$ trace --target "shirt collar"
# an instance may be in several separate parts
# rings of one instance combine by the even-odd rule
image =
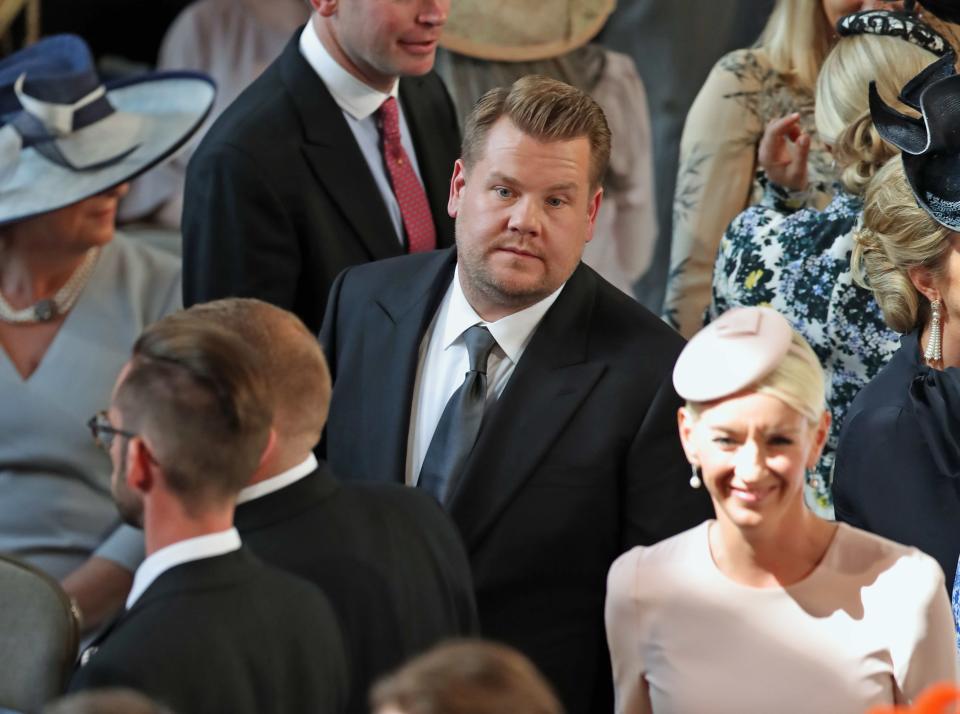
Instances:
[[[254,500],[275,492],[300,480],[315,471],[318,466],[318,462],[313,452],[301,463],[286,471],[242,489],[237,499],[237,505]]]
[[[240,537],[236,529],[232,527],[227,530],[186,539],[160,549],[146,558],[136,571],[131,589],[126,604],[128,611],[153,582],[166,571],[181,564],[225,554],[237,550],[241,547]]]
[[[479,324],[486,326],[495,339],[499,347],[515,366],[542,318],[559,296],[565,284],[561,285],[556,291],[531,306],[493,322],[486,322],[477,314],[464,295],[459,278],[459,265],[456,266],[450,289],[450,298],[442,328],[442,343],[444,350],[451,346],[469,327]]]
[[[384,101],[389,97],[398,98],[399,81],[395,81],[392,90],[388,93],[384,93],[367,85],[352,75],[333,58],[322,44],[311,20],[305,26],[301,33],[299,42],[300,52],[325,84],[338,106],[357,120],[365,119],[377,111]]]

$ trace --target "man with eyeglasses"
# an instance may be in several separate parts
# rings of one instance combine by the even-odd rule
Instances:
[[[112,492],[122,519],[144,530],[147,557],[136,572],[124,613],[83,654],[70,686],[71,691],[120,686],[137,689],[180,712],[228,712],[240,714],[267,712],[343,713],[349,686],[342,638],[329,601],[312,584],[264,565],[243,547],[232,525],[236,498],[273,445],[271,401],[259,356],[238,337],[224,329],[207,325],[200,329],[179,323],[174,316],[153,325],[137,340],[132,357],[119,376],[109,410],[91,419],[91,430],[113,459]]]

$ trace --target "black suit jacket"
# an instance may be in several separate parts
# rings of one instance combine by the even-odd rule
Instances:
[[[906,545],[914,546],[936,559],[943,570],[948,591],[953,588],[960,546],[960,480],[938,466],[909,394],[913,382],[924,369],[917,334],[903,335],[900,348],[877,376],[860,391],[848,410],[838,444],[832,486],[836,519]],[[953,424],[943,423],[941,429],[954,432],[953,440],[958,438]]]
[[[341,485],[333,477],[324,463],[314,473],[276,492],[239,505],[234,520],[245,545],[265,561],[317,584],[328,596],[340,620],[351,667],[352,691],[348,712],[368,713],[367,690],[377,678],[443,639],[473,635],[478,629],[469,562],[455,527],[431,497],[398,485],[381,483]]]
[[[117,686],[133,688],[169,706],[179,714],[339,713],[344,711],[349,683],[340,630],[326,597],[306,581],[262,564],[244,548],[228,554],[181,564],[161,574],[123,616],[95,644],[96,649],[75,673],[70,686],[71,691]]]
[[[337,274],[349,266],[404,253],[366,161],[341,111],[323,82],[299,52],[298,31],[279,58],[230,105],[210,128],[188,165],[183,212],[184,305],[230,296],[257,297],[297,313],[314,333],[319,329],[329,289]],[[441,247],[453,245],[453,223],[446,211],[449,182],[459,151],[459,132],[451,100],[437,74],[400,81],[400,99],[412,136]]]
[[[579,266],[536,330],[502,395],[489,413],[448,508],[464,539],[471,559],[483,635],[511,643],[530,655],[557,688],[570,714],[592,714],[612,710],[612,687],[603,624],[606,570],[616,556],[631,545],[652,543],[696,524],[712,514],[706,494],[689,489],[689,471],[677,437],[676,411],[680,403],[671,383],[671,369],[684,340],[586,266]],[[413,387],[421,341],[452,276],[456,253],[452,251],[389,260],[348,270],[334,283],[321,335],[335,380],[325,447],[333,471],[353,479],[403,481]]]

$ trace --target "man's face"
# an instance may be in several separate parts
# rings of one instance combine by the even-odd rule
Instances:
[[[127,436],[118,435],[113,438],[110,449],[110,455],[113,465],[113,470],[111,478],[111,493],[121,518],[127,524],[139,528],[143,528],[143,503],[142,496],[127,484],[128,462],[128,455],[130,440]],[[111,425],[118,429],[123,430],[122,417],[114,405],[110,407],[108,414]]]
[[[586,243],[591,239],[603,190],[591,187],[589,178],[591,150],[587,137],[541,143],[519,129],[504,116],[489,129],[483,151],[469,170],[458,159],[451,182],[448,213],[456,219],[456,238],[461,285],[472,306],[484,319],[492,321],[533,304],[557,290],[575,271]]]
[[[433,69],[438,39],[450,8],[450,0],[338,0],[334,25],[337,41],[354,68],[367,83],[378,88],[389,86],[399,76],[420,76]]]

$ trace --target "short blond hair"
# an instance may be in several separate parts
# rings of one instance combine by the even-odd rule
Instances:
[[[824,61],[816,86],[815,113],[817,131],[826,144],[831,144],[840,169],[841,182],[847,191],[862,196],[871,177],[892,157],[900,152],[882,139],[873,124],[869,111],[868,88],[870,82],[875,81],[880,96],[886,103],[902,112],[916,116],[916,112],[898,100],[900,88],[938,58],[935,54],[899,37],[861,34],[841,38]]]
[[[757,44],[765,50],[773,69],[801,88],[812,92],[821,66],[830,49],[834,32],[818,0],[778,0]]]
[[[743,391],[770,395],[779,399],[804,416],[812,426],[818,424],[826,408],[825,397],[825,379],[822,367],[816,354],[802,335],[793,329],[791,344],[786,355],[777,367],[756,383]],[[687,401],[686,409],[696,418],[713,403],[691,402]]]
[[[897,156],[880,169],[867,186],[864,199],[863,225],[856,235],[851,260],[852,275],[855,281],[871,290],[881,309],[886,324],[896,332],[904,334],[925,323],[929,314],[929,305],[915,287],[909,276],[910,268],[923,268],[935,275],[941,274],[945,257],[950,248],[950,231],[936,221],[919,205],[905,176],[901,159]]]
[[[309,449],[318,442],[327,418],[331,394],[331,376],[319,341],[293,313],[260,300],[249,298],[227,298],[193,306],[186,313],[222,326],[235,333],[260,356],[267,368],[266,377],[278,435],[281,439],[302,441]]]
[[[600,186],[609,164],[611,135],[604,113],[598,104],[586,93],[566,83],[540,75],[528,75],[517,80],[509,87],[499,87],[486,92],[476,103],[466,119],[462,144],[461,155],[465,168],[469,170],[482,157],[488,132],[496,121],[505,116],[522,132],[542,142],[563,141],[586,137],[590,145],[590,185],[595,188]]]

